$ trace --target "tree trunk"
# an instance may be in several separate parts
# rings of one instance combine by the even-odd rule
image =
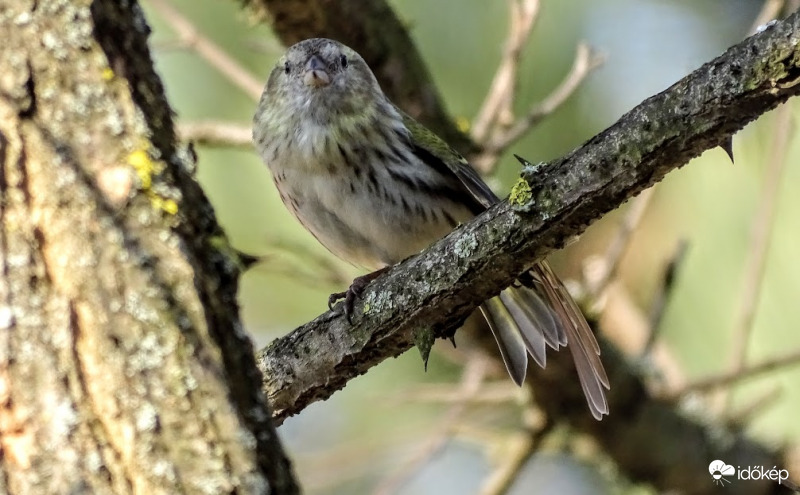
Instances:
[[[17,0],[0,6],[0,208],[0,491],[7,493],[294,493],[298,491],[269,418],[271,414],[261,393],[251,343],[241,327],[235,296],[238,268],[210,206],[192,176],[193,153],[176,145],[170,111],[146,46],[148,28],[136,2],[100,1]]]

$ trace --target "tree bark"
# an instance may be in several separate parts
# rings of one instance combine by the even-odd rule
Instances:
[[[213,210],[192,176],[193,153],[175,143],[171,113],[145,43],[149,29],[136,2],[100,1],[31,0],[4,3],[0,8],[0,241],[0,490],[4,493],[295,493],[299,492],[270,420],[271,414],[259,389],[260,375],[254,363],[252,346],[239,321],[236,294],[238,270],[215,219]]]

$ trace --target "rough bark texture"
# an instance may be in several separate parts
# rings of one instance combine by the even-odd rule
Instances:
[[[478,149],[470,139],[456,128],[445,109],[436,87],[418,51],[405,27],[385,1],[341,0],[240,0],[243,4],[258,15],[269,17],[275,33],[287,46],[308,38],[323,37],[334,39],[357,49],[376,75],[382,87],[400,107],[441,136],[452,146],[466,155]]]
[[[238,268],[215,246],[226,246],[210,205],[192,177],[193,156],[187,149],[176,148],[171,115],[145,43],[149,29],[136,2],[101,1],[27,0],[0,4],[0,229],[0,491],[6,493],[294,493],[298,491],[270,421],[250,343],[239,322],[236,295]]]
[[[265,387],[279,419],[295,414],[314,401],[324,399],[385,358],[395,356],[412,347],[415,330],[433,328],[441,335],[453,331],[480,302],[498,293],[528,266],[585,229],[593,221],[707,149],[724,142],[736,130],[800,91],[797,80],[800,75],[800,20],[797,14],[736,46],[664,92],[649,99],[570,155],[545,165],[527,166],[509,198],[421,254],[400,264],[368,287],[356,309],[355,325],[328,312],[278,340],[259,353],[259,364],[266,378]],[[589,419],[576,379],[562,355],[550,362],[546,372],[533,370],[537,401],[548,413],[597,438],[632,479],[652,482],[660,489],[699,494],[714,487],[697,481],[707,475],[708,458],[736,459],[743,465],[784,465],[781,453],[758,445],[730,432],[722,435],[698,421],[682,416],[676,408],[648,397],[641,378],[617,356],[607,351],[604,357],[611,377],[611,416],[600,423]],[[752,483],[728,488],[731,493],[745,489],[747,493],[782,493],[782,486]],[[393,48],[402,53],[404,45]]]

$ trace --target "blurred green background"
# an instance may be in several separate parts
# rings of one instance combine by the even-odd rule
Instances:
[[[643,99],[658,92],[746,36],[763,2],[754,0],[543,0],[541,16],[523,56],[518,112],[549,94],[569,70],[577,43],[583,39],[608,56],[605,64],[590,76],[571,99],[510,150],[534,162],[552,159],[568,152],[610,124]],[[735,166],[720,149],[710,150],[657,185],[655,195],[623,261],[621,276],[636,304],[647,314],[664,267],[682,238],[689,246],[660,330],[662,339],[690,381],[727,368],[749,249],[748,244],[775,132],[774,111],[734,136]],[[461,368],[450,359],[434,353],[426,374],[416,351],[378,366],[326,402],[315,404],[279,428],[308,493],[371,493],[414,459],[432,436],[438,434],[447,405],[407,399],[420,384],[457,382]],[[240,299],[245,323],[259,346],[324,312],[328,293],[341,290],[358,271],[334,259],[297,224],[280,203],[266,168],[251,150],[198,147],[199,178],[236,248],[264,256],[264,261],[243,277]],[[506,2],[399,0],[391,2],[411,31],[453,117],[473,118],[482,102],[502,51],[508,16]],[[792,137],[776,206],[777,210],[747,360],[752,363],[800,347],[800,261],[800,231],[796,217],[800,200],[790,189],[800,182],[797,141]],[[470,407],[455,435],[393,494],[473,494],[491,471],[491,454],[506,443],[522,421],[513,401],[503,405]],[[249,125],[256,103],[190,50],[174,47],[175,33],[145,0],[146,15],[154,31],[151,41],[159,71],[180,122],[220,119]],[[264,81],[283,49],[266,26],[252,24],[236,2],[217,0],[176,0],[172,3],[203,32]],[[558,453],[536,455],[511,493],[598,493],[598,486],[606,486],[609,493],[640,492],[615,478],[612,466]],[[800,370],[793,368],[748,381],[735,389],[734,407],[744,407],[774,388],[780,392],[780,399],[755,417],[746,430],[764,442],[779,444],[799,440]],[[592,226],[578,243],[552,257],[555,267],[565,277],[578,277],[583,258],[603,252],[622,218],[618,210]],[[506,156],[491,184],[503,196],[518,173],[518,163]],[[315,265],[314,259],[325,259],[333,268]]]

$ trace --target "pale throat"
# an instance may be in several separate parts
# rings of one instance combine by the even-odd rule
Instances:
[[[351,107],[346,111],[330,108],[319,108],[325,105],[325,101],[306,99],[300,107],[300,111],[284,113],[290,120],[289,126],[294,129],[294,137],[293,146],[298,154],[308,161],[330,160],[331,155],[338,155],[337,143],[351,143],[361,141],[374,132],[374,127],[381,125],[395,127],[390,121],[402,126],[402,118],[390,104],[383,108],[379,101],[359,107]],[[320,111],[330,118],[319,118]],[[381,118],[380,115],[385,115],[390,118]]]

